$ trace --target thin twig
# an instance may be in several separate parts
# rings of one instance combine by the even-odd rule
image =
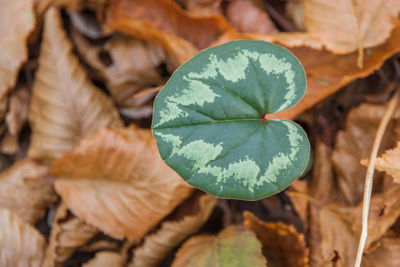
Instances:
[[[371,153],[368,167],[365,179],[364,192],[363,198],[362,221],[362,229],[355,263],[354,267],[360,267],[365,246],[368,234],[368,218],[372,189],[374,169],[378,151],[380,145],[386,128],[397,106],[398,101],[399,89],[397,89],[391,100],[390,100],[386,111],[379,125],[374,141]]]

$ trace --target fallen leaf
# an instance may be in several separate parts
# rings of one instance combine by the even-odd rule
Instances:
[[[371,253],[364,255],[362,265],[364,267],[379,267],[383,266],[388,267],[395,267],[400,266],[399,252],[400,250],[400,237],[392,233],[389,233],[383,237],[380,241],[380,246],[376,250]]]
[[[396,183],[400,183],[400,143],[398,140],[395,148],[386,150],[381,156],[376,159],[376,161],[375,168],[380,171],[383,171],[392,176],[394,180]],[[369,161],[367,159],[363,159],[361,162],[362,165],[367,166]]]
[[[8,209],[15,213],[23,220],[29,223],[33,224],[43,217],[48,206],[55,201],[57,198],[54,191],[52,181],[46,177],[48,167],[40,165],[29,159],[25,159],[17,162],[8,169],[4,171],[0,174],[0,206]]]
[[[177,4],[171,0],[150,0],[146,1],[134,0],[109,0],[104,2],[108,7],[107,12],[107,24],[115,25],[124,20],[133,22],[135,21],[149,24],[159,31],[181,38],[193,44],[199,49],[203,49],[209,46],[220,35],[231,28],[223,16],[217,14],[205,16],[197,16],[185,11]]]
[[[90,82],[85,72],[72,52],[72,47],[62,27],[60,16],[55,8],[50,8],[46,13],[43,37],[39,62],[39,68],[36,73],[30,110],[29,118],[32,130],[31,143],[28,153],[30,157],[48,162],[71,150],[82,138],[94,134],[100,126],[121,126],[122,124],[117,111],[110,99]]]
[[[304,29],[304,1],[302,0],[288,0],[285,7],[286,15],[292,20],[295,25],[297,29],[303,31]]]
[[[178,4],[180,2],[185,8],[187,10],[197,15],[204,15],[217,14],[221,13],[221,6],[222,0],[178,0]]]
[[[9,132],[6,132],[2,138],[1,140],[0,151],[5,154],[13,155],[17,153],[18,151],[19,146],[18,141],[18,137],[16,136],[11,135]]]
[[[308,180],[301,180],[299,179],[292,183],[286,192],[287,196],[291,199],[291,203],[297,214],[298,214],[302,221],[305,226],[304,228],[307,229],[308,214],[309,192],[309,184],[310,184]]]
[[[0,208],[0,266],[9,267],[23,267],[27,266],[32,267],[40,267],[43,259],[46,242],[43,236],[32,226],[20,219],[18,216],[7,209]]]
[[[394,0],[383,1],[377,0],[341,0],[337,1],[317,0],[304,0],[304,21],[305,27],[309,34],[320,39],[327,49],[336,53],[344,54],[353,52],[360,48],[370,48],[384,43],[389,37],[396,25],[396,21],[400,8],[400,0]]]
[[[332,205],[323,207],[318,207],[314,205],[311,214],[312,218],[309,224],[311,228],[310,233],[309,245],[310,249],[310,266],[353,266],[355,260],[359,237],[355,235],[351,229],[345,216],[339,211],[337,207]]]
[[[252,1],[242,0],[237,0],[235,1],[229,2],[226,8],[226,15],[228,20],[231,24],[237,30],[241,32],[263,33],[262,34],[274,33],[278,31],[266,12],[257,7]]]
[[[77,148],[63,156],[53,164],[50,172],[55,178],[55,187],[58,194],[75,215],[111,236],[120,239],[126,237],[132,240],[139,240],[192,192],[192,188],[164,163],[159,155],[155,140],[150,130],[142,130],[135,126],[120,128],[114,130],[105,128],[101,129],[97,134],[82,141]]]
[[[376,131],[385,111],[385,105],[374,105],[364,104],[350,111],[347,118],[345,130],[338,133],[332,157],[333,164],[337,178],[339,195],[343,198],[344,203],[352,205],[357,205],[361,200],[363,195],[364,183],[366,168],[360,164],[361,159],[369,157]],[[383,151],[393,145],[396,139],[394,132],[395,122],[389,124],[384,136],[379,151]],[[379,173],[375,177],[376,182],[383,178]],[[393,118],[400,118],[398,111]]]
[[[52,225],[49,244],[46,250],[44,262],[43,263],[43,267],[48,267],[61,266],[61,263],[70,257],[78,247],[82,246],[90,239],[96,235],[97,231],[96,229],[88,225],[71,214],[65,204],[61,203],[57,208]]]
[[[156,45],[133,38],[121,37],[112,38],[100,46],[91,45],[87,40],[76,31],[73,31],[73,38],[80,54],[84,59],[98,74],[101,78],[105,80],[112,97],[120,109],[131,111],[131,115],[137,117],[149,117],[152,113],[152,100],[155,94],[137,99],[132,96],[147,88],[165,83],[165,80],[158,71],[158,67],[162,65],[166,57],[163,49]]]
[[[262,251],[268,262],[268,266],[276,267],[281,266],[290,266],[295,267],[299,266],[303,267],[308,266],[308,250],[305,243],[304,235],[297,232],[293,225],[289,225],[281,222],[266,222],[262,221],[249,211],[245,211],[243,214],[244,220],[244,224],[248,229],[253,231],[262,244]]]
[[[7,113],[5,118],[7,126],[9,133],[13,136],[18,136],[19,133],[22,127],[25,123],[27,119],[28,115],[28,108],[30,100],[30,92],[27,87],[25,87],[14,91],[11,95],[9,101],[9,109]]]
[[[179,219],[166,220],[161,224],[161,228],[156,232],[146,237],[143,244],[134,250],[134,255],[132,263],[128,266],[133,267],[145,267],[158,266],[159,262],[163,259],[178,245],[191,234],[197,231],[209,217],[217,202],[217,199],[208,194],[200,194],[198,192],[176,209],[172,215],[176,214],[180,214]]]
[[[345,55],[338,55],[325,51],[321,51],[304,47],[299,47],[290,49],[298,58],[302,63],[305,69],[307,77],[307,90],[305,95],[299,103],[291,108],[279,113],[269,114],[270,118],[292,119],[325,98],[336,92],[344,86],[356,79],[366,77],[381,66],[385,60],[400,51],[400,47],[398,44],[400,41],[400,26],[394,29],[389,39],[381,45],[370,49],[365,50],[363,69],[358,68],[356,61],[357,57],[357,53]],[[279,36],[281,33],[269,35],[255,34],[243,34],[230,31],[223,35],[214,45],[239,39],[245,39],[262,40],[281,44],[295,42],[298,37],[289,37],[291,33],[285,33],[284,41],[280,41]],[[318,42],[303,35],[299,37],[304,39],[313,46],[318,47]]]
[[[248,230],[243,226],[238,226],[232,225],[221,231],[217,236],[209,235],[202,235],[193,237],[186,241],[178,251],[174,260],[171,266],[173,267],[190,266],[194,267],[207,266],[236,267],[247,266],[266,266],[267,263],[261,251],[261,246],[254,233]]]
[[[0,54],[0,100],[3,99],[11,87],[15,85],[18,73],[22,63],[28,58],[27,41],[30,34],[33,30],[36,24],[35,14],[33,8],[34,0],[14,0],[16,1],[0,0],[0,26],[0,47],[2,48]]]
[[[365,251],[371,250],[374,245],[389,229],[396,221],[400,215],[400,185],[394,184],[392,187],[380,194],[375,194],[372,196],[369,208],[368,227],[368,235],[365,247]],[[349,223],[354,233],[359,236],[361,233],[362,202],[356,207],[349,209]]]
[[[116,267],[123,267],[125,262],[125,261],[124,257],[120,254],[116,252],[104,251],[96,253],[95,257],[88,262],[84,263],[81,267],[111,267],[109,266]]]

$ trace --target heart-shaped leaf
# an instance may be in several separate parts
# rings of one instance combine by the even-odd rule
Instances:
[[[162,159],[189,183],[218,197],[252,200],[259,199],[277,193],[285,188],[305,171],[310,155],[310,147],[306,134],[299,125],[287,120],[267,120],[268,114],[282,111],[296,104],[305,93],[306,83],[305,73],[301,64],[293,54],[280,46],[260,41],[250,41],[240,40],[204,50],[180,67],[172,76],[155,100],[153,123],[153,133],[157,139],[158,146]]]

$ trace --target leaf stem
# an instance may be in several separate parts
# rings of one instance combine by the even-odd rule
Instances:
[[[387,126],[397,106],[399,93],[398,87],[395,93],[389,103],[385,113],[379,125],[374,141],[369,161],[369,163],[365,179],[364,192],[363,198],[362,221],[362,230],[361,234],[355,263],[354,267],[360,267],[365,246],[368,234],[368,221],[369,209],[372,191],[374,169],[378,151],[380,145]]]

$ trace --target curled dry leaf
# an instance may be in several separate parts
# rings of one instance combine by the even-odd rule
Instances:
[[[304,24],[309,34],[320,39],[327,49],[336,53],[348,53],[353,52],[360,48],[370,48],[384,43],[389,37],[392,30],[394,29],[400,8],[400,0],[389,0],[385,1],[377,0],[340,0],[336,1],[322,0],[304,0]]]
[[[0,208],[0,266],[9,267],[40,267],[43,259],[46,242],[43,236],[32,226],[20,219],[18,216],[7,209]]]
[[[192,192],[192,188],[164,163],[159,155],[155,140],[150,131],[131,126],[127,128],[109,129],[105,128],[100,130],[97,134],[84,140],[71,152],[66,154],[56,161],[49,172],[56,177],[55,184],[56,191],[75,215],[91,225],[96,227],[112,237],[120,239],[126,237],[132,240],[139,240],[168,214],[184,199]]]
[[[112,38],[100,46],[91,45],[86,39],[76,31],[73,31],[73,38],[80,54],[89,65],[98,73],[101,78],[105,80],[112,97],[118,106],[122,109],[131,111],[132,116],[141,117],[149,117],[152,113],[152,106],[151,99],[155,96],[150,94],[140,98],[134,98],[133,95],[151,86],[163,84],[165,81],[159,72],[157,68],[162,65],[165,58],[165,54],[162,48],[154,44],[136,39],[124,37],[118,37]]]
[[[85,72],[72,52],[72,47],[62,27],[60,16],[55,8],[51,8],[46,12],[43,38],[39,63],[39,68],[36,74],[34,85],[29,117],[32,130],[31,144],[28,153],[29,157],[50,161],[69,151],[78,143],[80,139],[93,134],[102,126],[121,126],[122,124],[117,111],[110,99],[90,82]]]
[[[158,263],[163,259],[178,245],[191,234],[197,231],[209,217],[217,202],[216,198],[208,194],[201,194],[197,193],[187,200],[180,206],[175,211],[172,215],[176,214],[180,215],[181,218],[177,220],[167,220],[162,223],[160,230],[146,237],[143,244],[134,251],[133,262],[128,266],[133,267],[145,267],[158,266]]]
[[[400,143],[398,140],[395,148],[387,150],[379,157],[376,160],[375,168],[380,171],[384,171],[385,172],[393,177],[396,183],[400,183]],[[368,160],[364,158],[361,162],[364,166],[368,166]]]
[[[61,263],[70,257],[77,248],[83,245],[90,239],[96,235],[97,231],[96,229],[88,225],[71,214],[65,204],[61,203],[58,207],[53,221],[49,243],[46,252],[43,267],[50,267],[61,266]]]
[[[171,266],[174,267],[193,266],[191,267],[212,266],[231,267],[252,266],[256,267],[261,266],[265,267],[267,263],[261,251],[261,245],[254,233],[248,230],[243,226],[237,226],[233,225],[226,228],[220,232],[217,236],[209,235],[201,235],[193,237],[184,243],[177,253],[175,258]]]
[[[345,130],[338,133],[332,157],[333,164],[337,177],[339,195],[343,198],[345,204],[356,205],[361,201],[363,193],[364,183],[366,168],[360,164],[360,160],[369,156],[378,125],[385,111],[385,105],[374,105],[364,104],[350,111],[347,118]],[[380,147],[380,151],[384,150],[392,146],[395,142],[394,129],[395,125],[393,122],[389,124],[384,136]],[[400,118],[398,112],[393,118]],[[375,180],[378,181],[378,177],[382,178],[382,175],[376,176]]]
[[[8,209],[17,214],[20,218],[29,223],[33,224],[43,217],[47,207],[57,199],[53,187],[52,181],[46,177],[48,167],[40,165],[29,159],[25,159],[17,162],[8,169],[0,174],[0,206]]]
[[[257,7],[252,1],[244,0],[237,0],[229,3],[226,9],[226,15],[228,20],[238,31],[243,32],[261,33],[263,34],[274,33],[278,31],[266,12]]]
[[[9,89],[15,85],[19,69],[28,56],[27,45],[27,40],[30,34],[33,30],[35,26],[35,16],[33,8],[34,2],[33,0],[18,0],[12,1],[4,0],[0,0],[0,45],[1,49],[0,54],[0,101],[4,98]]]
[[[110,14],[107,19],[109,24],[119,24],[119,21],[135,21],[149,24],[159,31],[175,36],[179,37],[193,44],[199,49],[203,49],[209,46],[219,35],[232,28],[222,16],[217,14],[206,16],[197,16],[185,11],[176,3],[172,0],[149,0],[145,1],[137,0],[108,0],[108,13]]]
[[[124,257],[120,254],[116,252],[104,251],[96,253],[95,257],[88,262],[83,264],[82,267],[108,267],[112,266],[113,267],[123,267],[125,262],[125,261]]]
[[[7,113],[5,118],[9,133],[14,136],[18,136],[21,129],[27,119],[28,113],[28,109],[30,98],[30,93],[27,87],[24,87],[13,92],[9,100],[9,110]]]
[[[294,226],[279,222],[263,222],[253,214],[251,212],[245,211],[243,214],[244,220],[244,224],[248,229],[253,231],[262,244],[262,251],[268,262],[268,266],[274,266],[272,267],[282,266],[303,267],[308,266],[308,250],[305,243],[304,234],[298,233]]]
[[[287,15],[293,22],[298,30],[304,30],[304,6],[303,8],[304,3],[303,0],[288,0],[286,3],[285,10]]]

